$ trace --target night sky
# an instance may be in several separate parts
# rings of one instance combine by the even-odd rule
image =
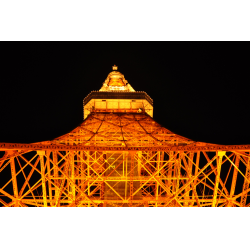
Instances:
[[[118,65],[118,69],[136,91],[145,91],[154,100],[154,119],[163,126],[176,133],[194,140],[199,141],[222,144],[250,144],[250,128],[249,123],[250,99],[249,86],[250,82],[249,69],[250,48],[248,43],[224,42],[1,42],[0,51],[1,68],[0,73],[1,96],[0,101],[1,110],[0,127],[0,142],[14,142],[27,143],[53,139],[70,131],[80,124],[83,120],[83,99],[93,90],[99,90],[114,64]]]

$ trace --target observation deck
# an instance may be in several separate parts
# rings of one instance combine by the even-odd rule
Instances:
[[[153,117],[153,101],[148,94],[142,91],[135,91],[129,83],[125,80],[124,75],[117,71],[117,66],[113,66],[113,70],[108,76],[104,82],[102,88],[98,91],[93,91],[85,98],[83,102],[84,110],[84,119],[86,119],[89,114],[93,112],[100,112],[137,113],[144,112]]]

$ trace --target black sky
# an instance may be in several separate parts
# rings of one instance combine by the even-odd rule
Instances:
[[[83,119],[83,99],[91,90],[99,90],[114,64],[118,65],[118,69],[125,77],[135,90],[147,92],[154,102],[154,119],[167,128],[176,133],[194,140],[222,144],[250,144],[250,129],[248,116],[250,111],[249,74],[250,65],[249,60],[250,52],[249,43],[237,42],[1,42],[0,47],[0,82],[1,90],[0,105],[1,109],[0,122],[0,142],[34,142],[52,139],[68,132],[80,124]]]

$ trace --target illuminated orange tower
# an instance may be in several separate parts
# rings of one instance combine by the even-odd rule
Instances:
[[[153,119],[153,102],[147,93],[134,90],[119,71],[115,65],[100,90],[91,92],[84,100],[84,120],[82,124],[70,132],[53,140],[27,144],[13,143],[0,143],[0,149],[3,153],[0,159],[0,204],[7,207],[14,206],[80,206],[100,206],[153,206],[157,207],[182,206],[198,207],[207,206],[249,206],[250,202],[248,198],[250,177],[250,145],[220,145],[194,141],[176,134],[163,127]]]

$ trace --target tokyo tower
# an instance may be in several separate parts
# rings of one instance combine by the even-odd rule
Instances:
[[[194,141],[174,133],[162,126],[153,119],[153,101],[148,94],[142,91],[135,91],[125,78],[118,70],[117,66],[113,66],[113,70],[107,77],[99,91],[92,91],[83,101],[84,122],[70,132],[52,140],[26,144],[18,143],[0,143],[1,156],[0,161],[0,206],[11,207],[24,207],[28,206],[41,207],[136,207],[239,207],[250,206],[249,192],[250,172],[250,145],[223,145]]]

